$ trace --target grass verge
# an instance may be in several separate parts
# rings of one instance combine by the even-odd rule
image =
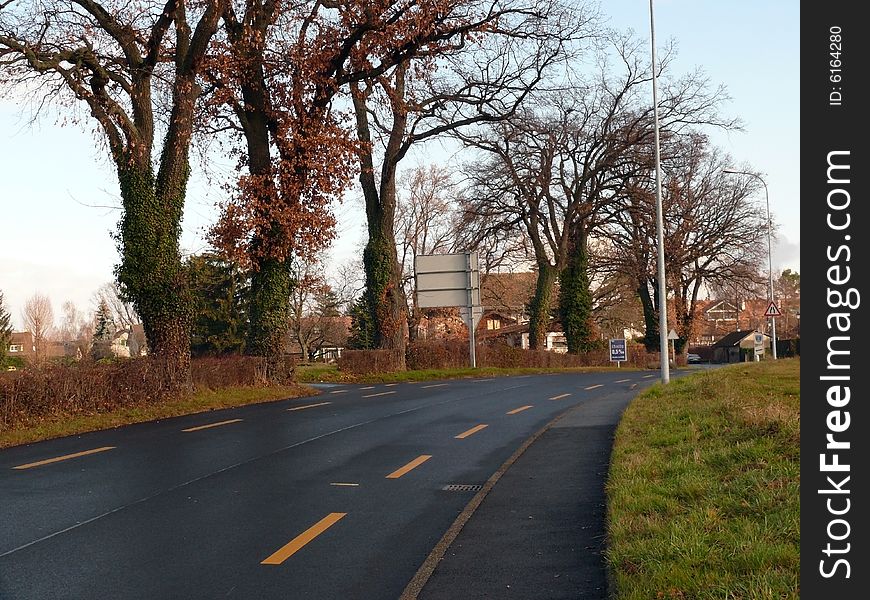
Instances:
[[[799,469],[800,415],[799,358],[727,367],[653,387],[635,400],[625,413],[616,434],[608,484],[608,558],[613,596],[620,600],[679,599],[799,599],[800,535]]]
[[[315,395],[316,391],[308,386],[292,385],[261,388],[255,387],[232,387],[215,390],[202,390],[183,398],[135,407],[123,407],[103,413],[89,414],[58,414],[38,422],[0,432],[0,448],[12,446],[137,423],[245,405]]]
[[[439,379],[477,378],[539,374],[597,372],[616,371],[616,367],[526,368],[507,368],[489,367],[441,369],[411,370],[398,372],[384,373],[357,374],[342,372],[334,365],[314,364],[316,365],[298,365],[295,372],[297,381],[301,383],[384,383],[431,380]],[[636,371],[636,368],[622,367],[619,371]]]

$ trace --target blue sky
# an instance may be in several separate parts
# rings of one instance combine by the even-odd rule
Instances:
[[[64,301],[71,300],[83,310],[91,310],[91,295],[100,285],[111,280],[118,253],[110,236],[119,217],[117,193],[116,177],[89,124],[59,126],[55,116],[47,115],[31,126],[29,106],[4,98],[0,102],[0,221],[4,235],[0,250],[0,285],[16,326],[21,326],[20,310],[27,298],[37,291],[50,296],[57,316]],[[713,2],[704,0],[660,0],[655,3],[656,38],[660,46],[671,37],[677,41],[679,52],[675,72],[685,72],[701,66],[714,84],[725,84],[732,99],[724,111],[745,121],[744,132],[713,133],[713,141],[733,156],[736,165],[746,163],[762,173],[769,188],[771,213],[780,227],[773,254],[774,271],[785,267],[800,271],[799,103],[799,2],[786,0]],[[205,249],[201,231],[213,221],[220,190],[211,186],[201,177],[194,176],[189,190],[182,243],[186,252]],[[363,231],[360,203],[349,200],[339,207],[339,237],[331,251],[336,261],[350,260],[358,249]],[[645,39],[649,33],[649,4],[647,0],[603,0],[602,7],[612,26],[622,29],[632,28]]]

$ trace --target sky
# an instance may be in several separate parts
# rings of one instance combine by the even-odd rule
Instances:
[[[88,121],[83,125],[60,125],[62,118],[48,113],[32,123],[32,108],[27,99],[0,98],[0,252],[0,288],[16,329],[22,327],[21,309],[28,297],[38,292],[51,298],[58,322],[62,303],[69,300],[85,311],[93,311],[92,293],[103,284],[112,280],[118,253],[112,236],[120,215],[116,175]],[[768,189],[771,215],[778,228],[772,255],[774,273],[786,268],[800,272],[799,103],[799,3],[794,0],[738,0],[727,2],[704,0],[658,0],[654,6],[657,47],[675,39],[679,50],[674,72],[681,73],[701,67],[714,85],[723,84],[732,98],[722,109],[726,115],[739,117],[745,125],[742,132],[712,132],[711,140],[733,157],[735,166],[746,164],[761,173]],[[208,249],[203,233],[216,218],[215,204],[223,192],[195,169],[188,191],[181,246],[189,254]],[[331,248],[332,265],[353,260],[363,244],[364,219],[361,202],[350,197],[337,207],[338,237]],[[602,10],[613,27],[632,30],[648,40],[650,28],[648,0],[602,0]]]

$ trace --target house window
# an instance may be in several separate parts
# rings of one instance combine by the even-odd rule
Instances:
[[[25,347],[21,344],[11,344],[9,347],[9,351],[10,353],[23,352]]]
[[[493,330],[500,329],[500,324],[501,324],[500,320],[496,319],[487,319],[487,329],[489,330]]]

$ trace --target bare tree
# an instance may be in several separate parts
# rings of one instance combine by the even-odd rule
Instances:
[[[456,248],[456,207],[455,197],[457,189],[446,167],[434,165],[419,166],[406,173],[401,179],[397,196],[396,217],[396,235],[398,260],[402,268],[402,279],[404,294],[408,301],[407,313],[409,336],[411,340],[416,338],[420,316],[414,291],[414,256],[421,254],[433,254],[453,252]]]
[[[683,139],[676,159],[665,165],[662,193],[666,272],[673,295],[676,330],[682,341],[691,339],[695,332],[698,296],[704,287],[754,287],[761,281],[759,270],[765,256],[764,236],[766,219],[764,207],[751,200],[758,184],[752,179],[730,177],[721,171],[731,164],[730,157],[710,146],[706,136],[694,135]],[[655,261],[655,203],[654,180],[649,172],[632,185],[625,210],[615,213],[607,234],[612,243],[609,263],[615,271],[635,277],[642,296],[646,292],[645,310],[649,319],[655,320],[654,305],[650,300],[649,289],[657,289]]]
[[[322,257],[317,257],[313,259],[294,261],[293,269],[294,285],[289,300],[289,324],[290,336],[298,345],[305,360],[312,358],[325,344],[342,345],[347,335],[343,314],[359,292],[353,277],[343,267],[332,280],[325,275]]]
[[[514,114],[532,90],[542,85],[558,65],[564,63],[575,49],[572,43],[591,35],[596,12],[583,3],[568,9],[554,1],[493,0],[484,4],[469,2],[462,7],[470,16],[465,19],[468,25],[451,38],[401,62],[382,74],[351,85],[360,149],[360,180],[365,200],[369,239],[364,254],[366,277],[365,302],[374,322],[374,345],[384,348],[404,348],[407,304],[403,292],[401,267],[395,250],[396,180],[399,164],[414,145],[457,130],[502,120]]]
[[[35,293],[26,301],[22,311],[22,319],[26,330],[30,331],[33,337],[35,348],[35,356],[37,363],[45,358],[45,345],[48,335],[54,326],[54,315],[50,300],[47,296],[39,293]]]
[[[626,192],[625,179],[633,174],[648,171],[652,162],[653,112],[647,92],[651,74],[644,49],[631,35],[613,35],[611,48],[600,56],[596,72],[580,79],[571,93],[537,95],[534,104],[510,119],[471,134],[460,132],[455,133],[466,145],[479,151],[479,159],[467,168],[471,189],[465,209],[466,218],[477,222],[479,238],[519,229],[525,232],[531,245],[538,275],[537,291],[531,306],[530,344],[534,349],[542,344],[556,302],[553,297],[555,285],[559,280],[558,309],[571,353],[584,349],[591,342],[593,298],[590,291],[588,239],[611,215]],[[681,136],[692,124],[734,128],[737,122],[719,117],[718,106],[725,97],[723,89],[711,89],[704,74],[696,71],[681,78],[663,78],[660,118],[664,138]],[[673,53],[667,52],[659,68],[666,72]]]

